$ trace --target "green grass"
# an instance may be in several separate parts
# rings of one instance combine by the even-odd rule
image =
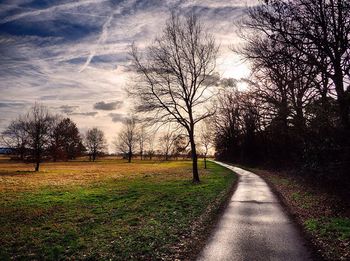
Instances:
[[[109,161],[104,164],[112,164],[116,169],[131,165],[130,172],[124,170],[124,174],[117,177],[108,177],[107,169],[104,177],[81,182],[62,183],[55,185],[58,181],[57,175],[63,170],[52,166],[42,177],[48,181],[39,187],[32,184],[27,190],[22,181],[18,181],[19,190],[9,185],[17,182],[6,183],[6,175],[1,178],[5,185],[0,193],[0,260],[11,258],[18,259],[110,259],[119,260],[158,259],[172,255],[174,251],[174,246],[178,245],[190,232],[194,222],[199,219],[210,205],[229,190],[236,177],[232,172],[208,161],[208,170],[201,177],[202,182],[198,185],[192,185],[190,176],[191,162],[161,163],[163,168],[173,170],[174,174],[170,171],[163,174],[162,170],[157,171],[158,165],[146,163],[136,163],[129,165],[122,163]],[[91,165],[83,162],[74,175],[87,175],[83,164]],[[138,169],[138,164],[142,164],[142,173],[136,173]],[[104,165],[103,161],[95,164]]]
[[[305,221],[305,227],[312,232],[316,233],[322,237],[336,237],[340,239],[341,240],[350,240],[350,219],[348,218],[336,218],[332,217],[334,218],[325,218],[313,219],[309,219]]]
[[[317,183],[310,182],[311,180],[301,176],[281,172],[269,171],[257,169],[251,169],[252,171],[261,175],[278,193],[282,200],[296,219],[308,233],[307,233],[318,252],[326,260],[348,260],[350,256],[350,220],[348,214],[346,200],[338,195],[328,191]]]

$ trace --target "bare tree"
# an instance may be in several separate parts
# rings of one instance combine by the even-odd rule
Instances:
[[[207,156],[210,148],[212,144],[213,139],[213,135],[212,126],[210,125],[210,121],[209,121],[206,119],[203,123],[201,127],[200,134],[200,142],[203,148],[204,160],[204,168],[207,169]]]
[[[46,107],[40,104],[35,104],[24,116],[20,116],[17,120],[12,121],[2,134],[2,139],[5,144],[12,149],[12,152],[16,154],[20,160],[28,160],[36,162],[35,171],[39,170],[40,164],[44,157],[47,159],[51,158],[55,161],[58,159],[72,159],[81,153],[84,149],[79,131],[74,122],[67,118],[62,120],[59,116],[51,114]]]
[[[302,62],[311,66],[316,66],[323,75],[332,81],[337,95],[337,100],[339,107],[339,115],[342,124],[345,129],[349,129],[349,103],[350,89],[345,86],[346,83],[350,84],[350,12],[350,2],[347,0],[304,0],[288,1],[272,0],[251,9],[249,13],[249,20],[244,24],[254,30],[258,30],[270,38],[277,42],[291,46],[303,55]]]
[[[174,145],[177,135],[173,134],[175,133],[171,131],[168,131],[168,132],[160,136],[159,141],[159,146],[166,161],[168,161],[171,155],[172,150],[174,146]]]
[[[28,152],[28,140],[29,140],[27,132],[26,132],[24,127],[24,123],[21,119],[17,119],[17,120],[12,121],[8,127],[3,131],[1,137],[4,144],[10,148],[11,148],[13,154],[14,152],[20,160],[24,160],[27,152]]]
[[[132,48],[131,53],[135,70],[139,76],[139,81],[130,94],[138,99],[139,103],[136,109],[140,112],[151,114],[156,121],[166,123],[175,122],[186,129],[191,145],[191,154],[193,165],[193,182],[197,183],[200,181],[198,172],[196,147],[195,138],[195,125],[202,120],[212,115],[214,112],[205,109],[205,105],[212,97],[212,93],[209,88],[213,86],[213,76],[218,48],[215,43],[213,36],[207,33],[203,28],[198,18],[193,13],[185,18],[173,14],[167,22],[161,37],[155,39],[154,44],[146,49],[146,60],[142,59],[135,45]]]
[[[46,107],[40,104],[35,104],[29,111],[21,120],[22,121],[21,125],[23,126],[24,130],[27,134],[28,138],[28,147],[31,153],[32,159],[35,163],[35,171],[39,171],[40,164],[42,161],[44,155],[47,151],[51,135],[49,134],[51,133],[54,121],[54,116],[50,113]]]
[[[138,135],[136,125],[136,119],[132,117],[125,120],[123,128],[119,134],[118,137],[117,145],[117,149],[118,149],[124,153],[127,154],[128,160],[129,164],[130,163],[132,158],[137,140]]]
[[[90,160],[95,161],[98,155],[103,153],[106,149],[107,146],[106,143],[105,137],[103,131],[95,127],[93,128],[88,130],[85,137],[85,145],[88,151]]]
[[[253,86],[257,97],[270,105],[271,115],[278,116],[274,118],[278,120],[281,130],[286,133],[290,122],[292,122],[295,128],[302,132],[306,126],[305,108],[314,101],[317,94],[315,79],[319,72],[316,67],[303,63],[303,57],[305,56],[292,46],[285,43],[281,43],[266,37],[261,38],[256,36],[251,36],[246,45],[238,52],[244,57],[250,61],[252,69],[252,77],[250,83],[254,82]]]
[[[156,133],[151,133],[148,135],[147,142],[147,154],[150,160],[152,160],[152,158],[155,154],[156,137]]]
[[[136,134],[136,139],[139,147],[140,159],[142,160],[143,158],[145,147],[148,137],[148,134],[146,130],[146,126],[143,124],[138,124]]]

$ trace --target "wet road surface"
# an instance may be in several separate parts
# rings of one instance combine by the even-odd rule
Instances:
[[[213,232],[206,245],[200,254],[197,260],[218,260],[216,261],[232,260],[236,261],[245,260],[249,261],[268,260],[296,261],[311,260],[311,255],[305,245],[305,242],[295,225],[285,213],[277,199],[263,179],[251,172],[225,164],[216,162],[238,173],[240,177],[237,188],[228,205]]]

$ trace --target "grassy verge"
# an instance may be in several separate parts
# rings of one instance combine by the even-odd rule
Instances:
[[[348,199],[342,199],[324,189],[314,185],[301,177],[297,176],[292,176],[285,173],[275,172],[258,169],[250,169],[264,178],[278,195],[301,226],[318,252],[320,256],[326,260],[350,260],[350,219],[348,206]]]
[[[130,164],[111,160],[103,162],[92,163],[86,162],[58,163],[46,164],[41,172],[33,173],[26,170],[29,166],[22,165],[14,166],[9,163],[0,164],[0,259],[67,259],[160,260],[187,259],[196,251],[200,233],[208,226],[218,208],[224,201],[236,177],[232,172],[213,163],[208,164],[209,168],[201,173],[202,183],[194,186],[191,182],[191,163],[187,161],[177,162],[138,162]]]

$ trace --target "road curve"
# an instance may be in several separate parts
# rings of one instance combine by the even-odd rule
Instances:
[[[295,225],[285,213],[276,197],[271,191],[266,182],[254,173],[222,163],[216,162],[236,172],[239,176],[238,186],[227,207],[197,260],[200,261],[209,261],[213,260],[217,261],[232,260],[236,261],[245,260],[249,261],[268,260],[296,261],[311,260],[311,255],[305,245],[305,242]]]

